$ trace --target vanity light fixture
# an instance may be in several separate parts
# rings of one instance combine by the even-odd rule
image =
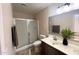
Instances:
[[[66,3],[60,6],[57,7],[60,8],[67,5],[68,6],[70,6],[70,3]]]
[[[72,4],[68,3],[65,3],[59,6],[58,7],[56,13],[59,14],[70,11],[70,5]]]

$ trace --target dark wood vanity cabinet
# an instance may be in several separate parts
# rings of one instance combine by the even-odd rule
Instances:
[[[40,46],[42,46],[41,53],[43,55],[65,55],[67,54],[63,53],[60,51],[54,48],[43,42],[42,41],[42,45]]]

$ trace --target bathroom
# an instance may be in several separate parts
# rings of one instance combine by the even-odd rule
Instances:
[[[23,55],[78,55],[79,53],[79,47],[78,49],[79,41],[79,27],[78,29],[79,21],[79,9],[78,5],[71,3],[12,3],[10,4],[2,4],[3,8],[3,10],[4,14],[2,15],[8,15],[4,19],[9,16],[9,15],[7,13],[13,14],[11,15],[10,16],[12,17],[11,19],[13,20],[6,21],[7,22],[4,26],[4,29],[5,27],[6,29],[5,25],[7,24],[8,27],[11,32],[9,36],[8,37],[9,38],[13,40],[11,41],[12,40],[8,40],[8,41],[12,43],[8,43],[7,41],[7,39],[5,40],[6,44],[5,43],[1,43],[1,49],[2,53],[0,54],[6,54]],[[66,28],[68,28],[73,32],[75,32],[75,36],[69,40],[68,41],[68,45],[63,45],[63,39],[61,35],[61,31]],[[10,7],[12,7],[12,11],[10,8],[10,13],[9,11],[5,11],[5,9],[9,10]],[[7,38],[7,34],[8,32],[4,36],[6,37],[4,38]],[[1,40],[1,42],[4,42],[4,40]],[[4,20],[3,22],[5,23],[6,22]],[[8,29],[6,30],[4,31],[6,32]],[[5,8],[3,7],[8,6]],[[10,25],[10,28],[9,27],[8,25]],[[8,24],[10,22],[12,23]],[[6,18],[9,19],[11,18]]]

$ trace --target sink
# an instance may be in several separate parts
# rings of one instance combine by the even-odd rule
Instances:
[[[58,45],[62,43],[58,40],[52,40],[52,44],[54,45]]]
[[[59,42],[54,42],[51,44],[56,45],[62,44]]]
[[[54,45],[57,45],[62,43],[56,42],[51,43]]]
[[[61,40],[56,39],[58,40],[54,40],[54,39],[49,37],[49,39],[46,39],[46,41],[54,45],[56,45],[61,44]]]
[[[53,45],[57,45],[62,44],[62,39],[61,41],[58,37],[57,40],[54,40],[54,38],[48,37],[49,38],[45,38],[44,40],[49,43]]]

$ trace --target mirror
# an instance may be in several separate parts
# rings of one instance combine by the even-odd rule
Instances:
[[[51,34],[55,32],[51,30],[53,30],[54,27],[54,31],[55,30],[59,31],[58,30],[61,32],[61,30],[65,28],[69,28],[71,31],[75,32],[75,36],[74,36],[73,40],[78,41],[79,41],[79,26],[78,28],[79,24],[79,10],[75,10],[61,14],[53,16],[50,16],[49,19],[49,34]],[[60,31],[59,28],[55,27],[58,26],[60,27]]]

